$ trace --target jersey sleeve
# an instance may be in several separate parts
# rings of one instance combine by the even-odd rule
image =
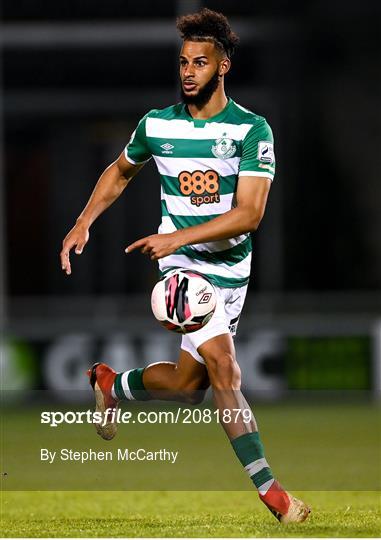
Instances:
[[[134,132],[132,134],[130,140],[126,146],[124,152],[127,160],[134,165],[144,163],[150,159],[152,155],[148,145],[146,134],[146,120],[148,115],[147,113],[140,121]]]
[[[273,180],[275,173],[275,166],[274,143],[272,131],[265,119],[260,122],[254,124],[245,137],[242,144],[242,154],[239,171],[239,176],[257,176],[269,178]]]

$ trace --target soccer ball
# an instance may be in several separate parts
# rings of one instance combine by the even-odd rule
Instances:
[[[169,274],[156,284],[152,292],[151,301],[152,310],[157,320],[167,329],[175,332],[184,333],[188,333],[196,331],[206,325],[213,315],[216,307],[216,292],[213,285],[202,275],[190,270],[183,269],[179,269]]]

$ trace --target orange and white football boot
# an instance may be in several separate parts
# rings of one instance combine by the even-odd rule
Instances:
[[[110,440],[115,437],[117,430],[116,418],[118,407],[118,400],[114,399],[112,395],[112,389],[117,372],[104,363],[96,363],[86,372],[90,379],[90,383],[94,391],[96,404],[95,411],[102,413],[102,423],[95,423],[95,427],[98,434],[105,440]]]
[[[282,486],[275,480],[264,496],[259,493],[260,498],[273,514],[282,524],[297,523],[305,521],[312,510],[302,501],[294,497],[282,488]]]

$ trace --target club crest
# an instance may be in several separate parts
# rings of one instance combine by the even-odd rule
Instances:
[[[213,155],[217,158],[223,159],[227,159],[235,155],[236,150],[236,146],[232,139],[226,137],[226,133],[224,133],[222,137],[216,140],[214,145],[212,147],[212,151]]]

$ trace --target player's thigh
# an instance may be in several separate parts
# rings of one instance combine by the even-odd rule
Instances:
[[[206,366],[198,361],[186,350],[180,349],[176,372],[180,383],[184,388],[195,389],[205,388],[209,385],[208,372]]]
[[[199,351],[200,346],[208,342],[213,338],[230,333],[233,337],[235,336],[239,320],[245,299],[247,286],[233,289],[225,288],[216,288],[217,298],[217,304],[215,312],[210,320],[204,327],[197,331],[184,335],[182,339],[181,348],[190,353],[200,364],[206,363]],[[227,340],[230,351],[234,350],[234,346],[231,340]],[[227,345],[222,346],[225,350]]]
[[[224,333],[208,340],[201,345],[197,350],[204,360],[207,367],[209,377],[212,384],[220,384],[230,386],[240,384],[240,369],[236,360],[235,349],[233,339],[231,333]]]

